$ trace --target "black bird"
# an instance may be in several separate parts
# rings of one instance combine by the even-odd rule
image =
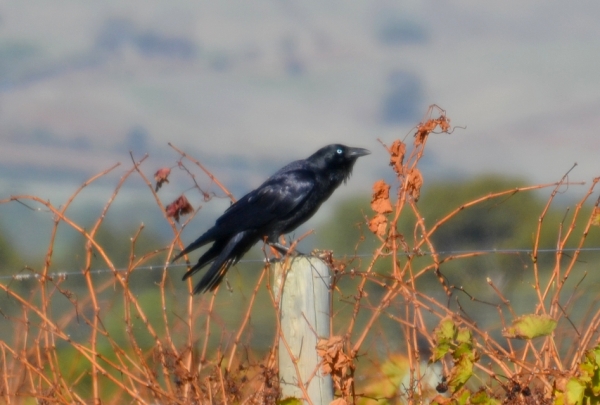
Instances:
[[[367,149],[348,147],[337,143],[322,148],[306,159],[295,161],[285,166],[264,182],[261,186],[247,194],[228,208],[212,227],[175,257],[173,261],[194,250],[208,243],[214,243],[199,259],[197,263],[184,274],[183,281],[205,266],[212,263],[208,271],[194,288],[194,294],[214,290],[222,280],[229,267],[237,263],[248,250],[259,241],[264,240],[283,254],[287,249],[278,243],[280,235],[291,232],[314,215],[323,202],[327,200],[338,186],[350,177],[353,166],[358,158],[370,153]]]

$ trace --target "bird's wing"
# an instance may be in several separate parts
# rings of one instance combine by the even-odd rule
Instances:
[[[314,173],[309,170],[301,170],[298,169],[286,172],[279,172],[270,178],[258,188],[243,197],[229,208],[217,221],[216,226],[225,229],[235,230],[258,229],[266,226],[273,221],[284,219],[302,204],[314,190],[316,179]]]
[[[173,262],[186,254],[212,241],[223,239],[227,240],[238,233],[253,229],[258,231],[268,227],[274,221],[283,220],[302,204],[313,191],[316,183],[316,177],[313,171],[290,164],[282,169],[266,181],[258,188],[247,194],[227,209],[221,217],[216,221],[215,225],[173,258]],[[210,249],[199,261],[206,263],[212,261],[219,253],[218,249]]]

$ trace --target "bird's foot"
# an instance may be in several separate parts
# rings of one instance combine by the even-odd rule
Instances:
[[[270,246],[282,255],[282,257],[267,258],[266,261],[270,263],[275,263],[280,262],[284,260],[286,256],[306,256],[306,254],[296,250],[291,250],[289,246],[286,246],[279,243],[269,243],[269,247]]]
[[[283,245],[279,243],[269,243],[269,245],[283,255],[288,255],[305,256],[305,254],[295,249],[293,250],[288,246]]]

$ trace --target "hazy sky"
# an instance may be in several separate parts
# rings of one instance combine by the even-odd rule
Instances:
[[[171,141],[208,164],[222,180],[240,193],[257,185],[276,168],[293,159],[304,157],[326,143],[340,142],[372,149],[373,155],[359,164],[346,192],[367,192],[375,180],[389,173],[386,154],[377,139],[389,143],[404,136],[433,102],[445,108],[453,124],[467,128],[430,139],[425,165],[426,180],[454,176],[471,177],[486,171],[526,177],[531,182],[557,181],[576,161],[579,165],[571,178],[588,180],[600,174],[597,155],[600,96],[600,3],[596,1],[362,1],[167,1],[43,2],[23,0],[3,2],[0,6],[0,168],[0,190],[3,195],[30,192],[59,199],[88,176],[119,161],[127,163],[129,149],[139,156],[149,151],[148,173],[177,159],[166,143]],[[404,106],[395,118],[386,120],[385,103]]]

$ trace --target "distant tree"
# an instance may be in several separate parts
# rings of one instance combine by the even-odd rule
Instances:
[[[132,239],[138,231],[137,227],[126,224],[120,224],[110,221],[105,221],[98,230],[94,239],[101,247],[116,268],[122,270],[127,268],[132,252]],[[52,271],[66,271],[79,272],[85,264],[87,248],[87,239],[80,234],[70,232],[66,234],[59,233],[60,245],[56,247],[52,262]],[[168,245],[168,241],[159,237],[157,232],[144,228],[136,241],[133,252],[135,262],[142,257]],[[161,276],[160,271],[145,272],[135,271],[138,285],[144,285],[158,281]],[[93,270],[108,270],[109,266],[95,248],[94,248],[91,266]],[[165,263],[165,254],[159,254],[144,262],[142,266],[159,266]],[[110,273],[103,276],[111,277]]]
[[[19,255],[15,248],[9,240],[5,235],[7,235],[0,230],[0,274],[5,275],[11,275],[16,273],[20,269],[16,269],[20,262]]]
[[[136,28],[134,23],[130,20],[122,18],[110,18],[105,21],[97,35],[95,40],[97,48],[103,51],[110,52],[115,52],[120,50],[122,46],[134,40],[136,33]]]
[[[336,206],[331,217],[317,229],[316,236],[316,248],[326,250],[333,250],[336,255],[346,255],[351,256],[356,251],[360,253],[371,253],[376,246],[376,239],[366,226],[364,215],[368,216],[371,215],[370,200],[368,196],[355,196],[340,203]]]
[[[433,238],[437,249],[446,251],[459,250],[529,247],[531,243],[531,232],[534,228],[543,207],[543,201],[533,192],[526,192],[484,202],[464,210],[459,213],[447,223],[438,229]],[[492,175],[480,177],[468,182],[445,182],[435,183],[426,188],[419,205],[429,227],[454,209],[474,199],[492,193],[512,189],[527,184],[523,180]]]
[[[190,59],[196,56],[197,51],[197,47],[193,40],[180,36],[171,36],[150,30],[140,30],[131,20],[120,18],[109,18],[103,25],[97,35],[95,43],[97,49],[109,53],[119,52],[125,46],[130,46],[146,57],[160,57],[184,59]]]
[[[183,37],[173,37],[162,35],[156,32],[150,31],[139,33],[134,39],[134,43],[138,50],[144,55],[153,57],[154,56],[175,58],[184,59],[190,59],[194,57],[196,53],[196,46],[191,40]]]
[[[521,192],[512,195],[483,202],[460,212],[436,231],[432,237],[435,248],[443,257],[464,252],[487,251],[511,249],[525,249],[520,253],[492,253],[464,260],[450,261],[442,266],[445,273],[457,286],[485,282],[486,277],[498,277],[506,286],[521,280],[525,270],[531,267],[532,261],[526,249],[532,249],[537,225],[546,200],[535,192]],[[427,183],[417,204],[428,229],[453,210],[474,199],[498,191],[508,190],[525,184],[525,180],[489,175],[466,181]],[[340,204],[335,210],[331,218],[317,230],[317,248],[332,249],[336,255],[352,255],[356,248],[358,253],[371,254],[378,243],[366,226],[363,215],[372,216],[368,197],[355,197]],[[539,247],[546,248],[555,248],[560,221],[570,222],[570,216],[565,217],[566,207],[556,204],[546,215]],[[405,209],[399,219],[398,230],[410,245],[422,234],[415,226],[415,217],[410,209]],[[551,254],[542,254],[538,259],[541,266],[546,269],[555,257]],[[589,232],[587,246],[600,244],[600,232]],[[580,230],[584,225],[588,214],[584,213],[576,225]],[[378,268],[378,271],[388,272],[390,270]],[[427,251],[427,245],[422,250]]]
[[[389,46],[399,46],[397,45],[416,43],[421,44],[427,42],[428,38],[428,35],[425,29],[420,25],[409,19],[393,17],[387,17],[379,26],[377,32],[377,37],[380,43]]]
[[[100,245],[115,264],[120,267],[125,267],[129,261],[132,251],[132,239],[137,232],[137,229],[133,227],[128,227],[124,229],[113,223],[106,223],[101,226],[98,231],[95,238],[96,242]],[[156,234],[145,229],[139,236],[135,244],[135,249],[133,253],[137,259],[138,258],[157,249],[164,247],[166,243],[156,236]],[[154,258],[147,263],[152,264],[158,264],[165,261]]]

